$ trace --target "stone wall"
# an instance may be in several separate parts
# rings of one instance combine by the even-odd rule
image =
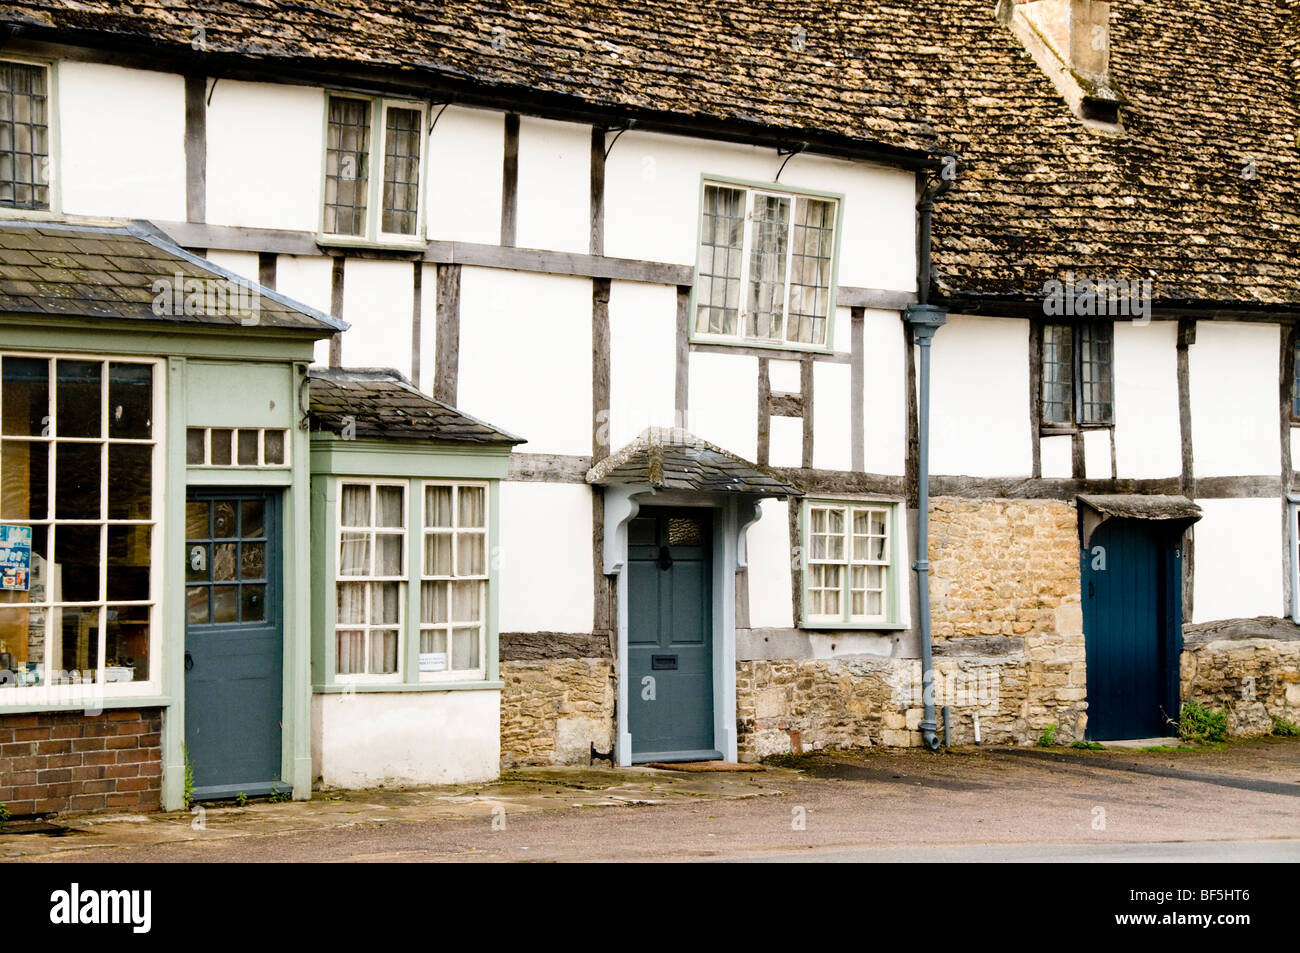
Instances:
[[[1224,621],[1185,627],[1180,670],[1183,700],[1196,700],[1210,709],[1227,711],[1229,732],[1234,735],[1268,734],[1279,717],[1300,725],[1300,629],[1287,619],[1260,618]]]
[[[501,763],[503,768],[541,764],[587,764],[592,743],[602,752],[612,751],[614,735],[614,683],[612,662],[605,657],[501,662],[501,677],[504,683],[501,699]]]
[[[93,716],[80,711],[0,715],[0,800],[14,816],[98,810],[152,811],[160,808],[161,772],[161,709],[110,709]]]

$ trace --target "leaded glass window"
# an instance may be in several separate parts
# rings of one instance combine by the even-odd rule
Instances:
[[[50,148],[48,104],[48,67],[10,62],[0,62],[0,206],[42,210],[50,208],[49,168]]]

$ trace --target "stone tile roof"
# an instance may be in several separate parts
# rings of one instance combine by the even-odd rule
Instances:
[[[0,220],[0,312],[27,314],[131,319],[177,323],[313,330],[319,338],[346,328],[346,323],[276,293],[176,247],[158,233],[142,226],[100,226],[81,224]]]
[[[797,487],[785,482],[774,472],[738,457],[683,430],[674,428],[649,428],[629,444],[593,466],[586,475],[587,483],[600,485],[619,484],[645,484],[657,489],[760,494],[766,496],[784,497],[801,495]]]
[[[509,97],[522,92],[553,106],[571,103],[768,128],[794,141],[824,135],[904,149],[955,150],[963,161],[956,188],[938,202],[933,235],[939,287],[950,296],[1025,299],[1068,271],[1092,279],[1151,279],[1158,301],[1279,306],[1300,301],[1300,222],[1294,197],[1300,185],[1295,78],[1298,0],[1114,1],[1111,14],[1111,66],[1115,84],[1127,98],[1124,135],[1114,138],[1083,127],[996,12],[996,0],[775,0],[713,4],[690,0],[477,0],[422,5],[386,0],[192,0],[14,0],[0,9],[0,20],[24,25],[33,35],[96,37],[182,53],[199,42],[217,72],[222,56],[322,72],[343,65]],[[1248,159],[1255,160],[1255,177],[1243,176]]]
[[[356,438],[404,438],[479,444],[521,444],[524,440],[467,415],[422,393],[396,370],[377,368],[310,368],[310,416],[312,431],[342,434],[349,426]]]

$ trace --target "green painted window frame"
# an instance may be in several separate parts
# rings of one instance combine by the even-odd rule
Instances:
[[[902,612],[906,574],[902,535],[904,528],[902,501],[890,498],[852,497],[814,497],[801,500],[799,512],[799,557],[796,561],[800,578],[801,601],[799,627],[808,630],[839,630],[872,631],[903,629]],[[852,617],[849,590],[852,562],[846,561],[840,589],[842,609],[839,618],[809,615],[809,582],[811,559],[811,511],[813,507],[834,507],[846,510],[845,532],[848,548],[852,546],[852,509],[857,508],[884,509],[887,513],[888,552],[889,558],[883,617]]]
[[[700,177],[696,215],[697,231],[695,244],[694,277],[690,296],[688,319],[688,339],[690,343],[767,349],[780,352],[827,354],[836,353],[834,348],[836,325],[840,252],[846,203],[846,194],[807,188],[786,186],[775,182],[764,182],[704,173]],[[825,345],[819,345],[783,340],[748,338],[740,334],[734,336],[702,334],[697,330],[700,251],[703,239],[705,189],[711,185],[742,189],[749,191],[828,200],[835,202],[835,218]],[[744,329],[743,307],[738,317],[738,328]],[[745,291],[742,279],[741,294],[743,304]],[[788,309],[788,291],[783,306]],[[742,246],[742,263],[745,254]],[[790,277],[787,271],[787,287]]]
[[[474,476],[456,477],[435,477],[417,474],[398,475],[323,474],[336,498],[325,509],[325,565],[316,568],[325,581],[322,618],[313,627],[323,640],[324,672],[312,689],[319,693],[355,692],[432,691],[498,687],[493,659],[496,648],[494,598],[499,581],[496,553],[499,512],[499,480]],[[337,584],[350,578],[338,576],[343,487],[348,484],[368,484],[372,486],[403,486],[406,498],[405,548],[400,632],[398,673],[379,675],[339,675],[337,660]],[[421,631],[421,582],[426,581],[424,561],[425,517],[423,506],[426,486],[479,486],[485,493],[484,553],[486,573],[482,604],[478,668],[440,673],[420,673],[419,654]]]
[[[325,90],[323,106],[321,149],[320,195],[317,236],[318,244],[330,246],[389,248],[409,249],[426,245],[426,207],[428,168],[429,112],[427,104],[395,97],[365,95],[344,90]],[[367,103],[369,107],[370,140],[367,156],[367,185],[366,228],[364,234],[354,235],[326,231],[326,191],[331,99],[348,99]],[[410,235],[382,232],[383,167],[387,151],[387,113],[392,108],[416,110],[420,116],[419,140],[421,147],[415,233]]]
[[[0,219],[54,220],[62,217],[61,182],[59,171],[61,167],[61,142],[59,116],[59,87],[58,62],[53,59],[22,54],[0,54],[0,63],[10,63],[27,66],[43,67],[47,73],[46,120],[48,143],[48,174],[49,206],[43,209],[0,205]]]

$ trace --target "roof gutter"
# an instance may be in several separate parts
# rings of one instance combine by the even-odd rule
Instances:
[[[929,431],[931,342],[935,333],[946,321],[947,310],[929,303],[932,278],[931,245],[933,202],[952,188],[955,181],[956,161],[947,156],[941,169],[931,175],[923,175],[921,196],[917,206],[919,219],[918,238],[918,303],[908,306],[902,315],[912,330],[913,341],[919,349],[918,410],[918,517],[917,558],[912,567],[916,573],[921,651],[924,716],[919,726],[924,744],[932,752],[940,746],[935,715],[931,614],[929,596],[930,565],[928,559],[929,489]]]

